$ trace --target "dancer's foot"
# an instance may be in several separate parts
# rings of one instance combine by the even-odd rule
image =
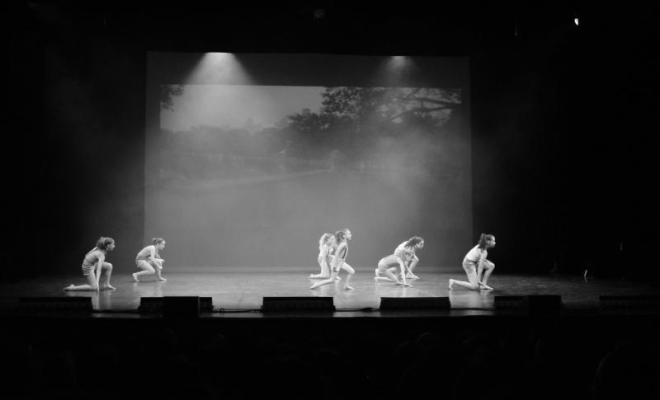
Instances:
[[[109,285],[106,285],[100,288],[100,290],[116,290],[116,288],[108,284]]]
[[[132,275],[133,279],[135,282],[139,282],[138,275],[137,277],[137,273],[133,273]]]
[[[453,281],[453,279],[449,279],[449,284],[448,286],[449,290],[453,290],[454,279]]]
[[[73,289],[75,285],[72,284],[67,287],[62,290],[66,291],[70,291],[73,290]]]
[[[493,288],[485,284],[481,283],[480,284],[480,289],[487,290],[494,290]]]
[[[165,282],[168,280],[162,277],[158,279],[158,281]]]
[[[411,273],[408,273],[406,276],[407,280],[408,279],[418,280],[419,278],[419,277]]]
[[[338,275],[336,278],[336,281],[340,281],[341,279],[340,275],[339,277]]]
[[[318,286],[316,283],[314,284],[308,289],[312,290],[316,289]]]
[[[345,285],[344,288],[344,290],[354,290],[354,288],[349,285]]]

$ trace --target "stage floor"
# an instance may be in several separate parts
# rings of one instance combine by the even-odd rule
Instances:
[[[585,279],[581,276],[494,274],[488,284],[495,290],[478,292],[458,288],[448,290],[448,278],[464,280],[465,276],[460,268],[451,270],[420,266],[416,271],[421,280],[412,281],[413,287],[400,287],[388,282],[375,282],[373,269],[360,268],[350,283],[356,289],[349,291],[343,290],[343,281],[310,290],[312,281],[307,277],[318,270],[307,268],[291,268],[274,270],[274,268],[216,268],[164,271],[167,282],[156,282],[152,276],[136,284],[129,273],[114,274],[112,281],[117,290],[96,292],[65,292],[61,289],[71,284],[84,284],[82,275],[57,276],[0,284],[0,309],[5,312],[15,310],[21,297],[91,297],[96,317],[141,317],[137,311],[141,297],[191,296],[212,297],[214,311],[202,315],[211,318],[263,318],[266,314],[260,312],[264,297],[300,297],[319,296],[332,297],[337,310],[332,317],[381,317],[385,315],[378,310],[381,297],[449,297],[451,310],[424,311],[429,315],[459,316],[474,315],[495,315],[503,312],[495,309],[495,296],[561,295],[565,314],[599,314],[599,296],[650,296],[660,294],[660,285],[654,281],[633,281],[617,279]],[[388,314],[388,316],[407,316],[412,312],[388,313]]]

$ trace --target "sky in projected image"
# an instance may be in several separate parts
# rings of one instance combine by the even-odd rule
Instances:
[[[375,266],[380,258],[391,253],[399,243],[413,235],[425,236],[427,246],[420,255],[424,266],[460,263],[460,253],[471,240],[470,183],[469,172],[470,139],[466,130],[463,91],[458,87],[310,86],[187,84],[160,84],[159,128],[147,142],[146,235],[166,237],[168,244],[168,264],[176,268],[261,266],[277,268],[309,266],[314,272],[320,235],[347,227],[353,231],[350,260],[354,266]]]
[[[186,85],[181,95],[172,97],[172,109],[165,109],[161,114],[161,128],[176,131],[183,131],[196,126],[211,126],[231,129],[247,127],[252,129],[256,126],[264,128],[273,127],[279,123],[285,123],[288,116],[298,113],[305,109],[318,113],[322,104],[321,94],[325,88],[319,87],[250,86],[218,85]]]

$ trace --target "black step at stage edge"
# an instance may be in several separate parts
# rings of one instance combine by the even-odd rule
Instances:
[[[494,305],[496,309],[527,309],[528,305],[525,296],[495,296],[494,301]]]
[[[163,314],[164,318],[198,318],[200,313],[200,300],[198,296],[165,296],[163,302]]]
[[[93,311],[92,298],[90,297],[19,297],[18,311],[70,311],[89,312]]]
[[[609,295],[607,296],[603,295],[599,297],[599,305],[601,309],[660,309],[660,296],[656,295],[632,296],[633,295],[621,296],[613,296]]]
[[[399,298],[395,297],[381,297],[380,307],[380,311],[402,310],[437,309],[449,310],[452,306],[448,297],[403,297]]]
[[[266,312],[279,311],[309,311],[330,312],[335,311],[335,309],[333,297],[263,297],[262,311]]]
[[[556,315],[560,314],[563,309],[563,303],[560,295],[527,295],[527,301],[530,315]]]
[[[563,303],[560,295],[533,295],[521,296],[495,296],[494,301],[495,308],[498,310],[514,310],[527,312],[531,315],[558,315],[563,309]]]
[[[163,297],[140,297],[140,304],[138,307],[138,312],[151,313],[162,313],[164,309],[165,299],[170,298],[178,299],[181,296],[167,296]],[[213,297],[201,297],[191,296],[199,299],[199,311],[206,312],[213,311]],[[187,300],[179,300],[184,302]]]

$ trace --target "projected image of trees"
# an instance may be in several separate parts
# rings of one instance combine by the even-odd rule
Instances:
[[[248,184],[339,170],[359,174],[424,176],[443,180],[450,179],[459,173],[456,156],[460,138],[460,119],[455,117],[461,110],[461,90],[436,88],[328,87],[303,88],[263,86],[254,91],[240,104],[234,104],[229,96],[204,97],[204,93],[221,92],[226,88],[234,93],[241,88],[209,85],[161,85],[161,134],[156,141],[159,170],[157,185],[164,190],[197,190],[232,184]],[[311,90],[317,96],[316,105],[301,104],[297,91],[304,91],[308,98]],[[234,120],[218,118],[215,110],[232,113]],[[184,115],[189,125],[169,126],[167,121],[180,121]],[[263,97],[270,99],[278,106],[276,111],[264,104]],[[202,111],[198,105],[201,101],[207,102]],[[252,110],[249,104],[261,103]]]
[[[383,87],[313,85],[305,86],[228,84],[160,84],[151,102],[159,112],[155,130],[148,130],[145,197],[145,230],[167,238],[171,265],[215,268],[245,266],[303,266],[316,261],[319,236],[348,226],[356,236],[350,257],[356,265],[373,265],[395,245],[415,234],[435,238],[425,250],[425,263],[443,265],[460,259],[465,248],[471,241],[471,191],[469,114],[458,78],[456,87]]]

